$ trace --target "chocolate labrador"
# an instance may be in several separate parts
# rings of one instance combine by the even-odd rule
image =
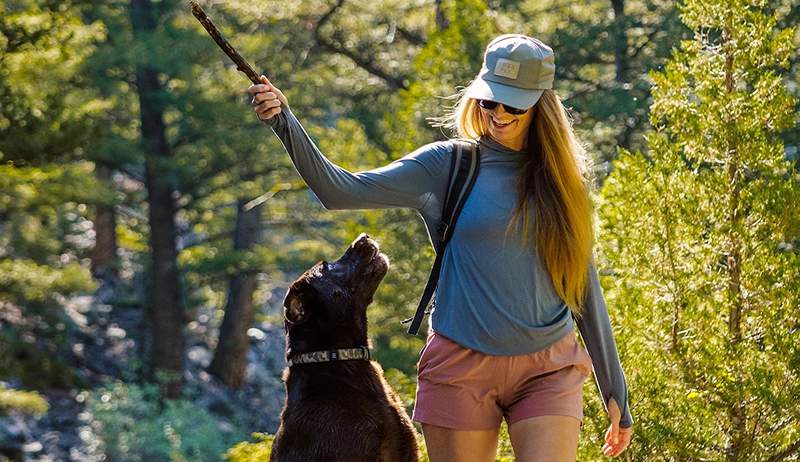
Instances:
[[[378,286],[388,271],[389,261],[379,250],[379,245],[366,234],[361,234],[350,246],[341,258],[333,262],[320,261],[291,284],[284,301],[284,310],[288,367],[284,373],[286,399],[279,428],[274,439],[270,460],[274,462],[377,462],[403,462],[418,461],[419,454],[415,430],[398,397],[386,382],[379,364],[369,358],[366,311]]]

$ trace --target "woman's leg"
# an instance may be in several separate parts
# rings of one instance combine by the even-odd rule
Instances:
[[[576,461],[577,448],[580,430],[580,421],[574,417],[564,416],[541,416],[520,420],[509,426],[509,435],[517,462],[572,462]]]
[[[431,462],[495,462],[498,441],[499,429],[491,430],[458,430],[422,423],[422,428],[428,455]]]

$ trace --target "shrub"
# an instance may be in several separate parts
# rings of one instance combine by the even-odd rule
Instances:
[[[40,415],[46,413],[48,409],[48,403],[42,396],[35,392],[22,391],[18,390],[8,389],[5,384],[0,383],[0,415],[12,410],[20,411],[28,413]]]
[[[187,400],[170,400],[160,403],[157,385],[152,384],[138,385],[117,382],[92,393],[88,401],[88,408],[93,416],[92,426],[99,437],[105,454],[112,460],[140,461],[165,460],[184,462],[221,460],[226,448],[243,437],[235,430],[222,428],[211,413]]]
[[[260,441],[254,442],[242,442],[238,443],[227,451],[225,455],[225,460],[232,462],[260,462],[268,460],[271,454],[271,449],[273,442],[274,436],[266,433],[253,433],[252,436]]]

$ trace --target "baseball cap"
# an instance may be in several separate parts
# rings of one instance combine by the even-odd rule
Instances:
[[[477,99],[486,99],[522,109],[528,109],[538,101],[545,89],[552,89],[555,73],[554,53],[550,47],[537,39],[521,34],[504,34],[493,39],[488,45],[484,54],[483,64],[478,75],[465,92],[465,96]]]

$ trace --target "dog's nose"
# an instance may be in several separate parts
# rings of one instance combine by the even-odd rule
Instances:
[[[373,258],[379,251],[379,246],[377,242],[369,237],[368,233],[361,233],[353,242],[350,248],[355,254],[360,255],[369,259]]]
[[[352,242],[351,247],[355,248],[359,248],[369,244],[370,240],[371,240],[368,234],[366,233],[362,233]]]

